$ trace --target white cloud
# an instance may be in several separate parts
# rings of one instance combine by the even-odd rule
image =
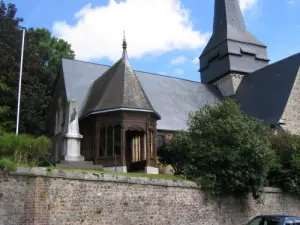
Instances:
[[[184,74],[184,70],[179,68],[176,68],[178,69],[174,69],[176,70],[174,71],[176,75],[183,75]]]
[[[171,64],[173,65],[178,64],[184,64],[187,60],[188,59],[184,56],[183,55],[179,56],[171,60]]]
[[[167,73],[165,72],[158,72],[158,74],[163,75],[167,75]]]
[[[90,3],[75,14],[76,24],[70,25],[63,21],[56,21],[53,26],[53,35],[63,38],[73,45],[71,46],[75,51],[77,59],[87,60],[96,59],[107,57],[109,59],[114,61],[120,58],[123,30],[126,30],[126,37],[128,45],[128,53],[130,57],[138,58],[146,54],[159,54],[176,49],[197,49],[202,47],[206,44],[211,33],[201,33],[194,28],[189,15],[189,11],[183,7],[179,0],[121,0],[123,1],[110,0],[108,5],[99,7],[93,7]]]
[[[199,63],[199,57],[195,57],[192,61],[192,63],[197,64]]]
[[[241,10],[243,11],[241,12],[244,12],[251,9],[257,4],[258,0],[239,0]]]

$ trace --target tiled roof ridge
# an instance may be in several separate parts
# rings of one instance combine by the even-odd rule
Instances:
[[[203,84],[199,81],[189,80],[184,78],[174,77],[169,75],[165,75],[157,73],[144,71],[138,70],[133,69],[134,72],[150,74],[150,75],[154,75],[170,78],[174,79],[181,80],[194,83]],[[110,65],[98,63],[86,61],[74,59],[62,59],[65,60],[74,61],[83,63],[90,64],[98,66],[104,66],[110,68],[115,64]]]

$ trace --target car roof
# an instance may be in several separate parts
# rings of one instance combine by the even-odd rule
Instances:
[[[300,219],[300,217],[296,216],[286,215],[279,215],[276,214],[272,215],[260,215],[256,217],[276,217],[285,218],[296,219]]]

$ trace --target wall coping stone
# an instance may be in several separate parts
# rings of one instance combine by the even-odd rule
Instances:
[[[178,180],[156,179],[144,177],[130,177],[119,175],[100,173],[87,172],[83,171],[84,172],[78,171],[69,171],[58,169],[53,169],[49,171],[47,167],[18,167],[15,172],[11,172],[8,174],[15,176],[27,176],[44,177],[57,178],[77,180],[83,180],[101,182],[109,182],[126,183],[146,185],[163,186],[170,187],[193,188],[201,188],[194,182],[190,181]],[[282,190],[280,188],[270,187],[265,187],[264,190],[265,193],[282,193]]]
[[[69,171],[58,169],[53,169],[49,171],[44,167],[18,167],[15,172],[10,172],[10,175],[33,176],[37,176],[54,178],[58,178],[78,180],[84,180],[102,182],[110,182],[127,183],[147,185],[166,186],[174,187],[191,188],[200,188],[195,182],[190,181],[178,180],[156,179],[144,177],[130,177],[119,175],[101,173],[101,172],[97,173],[81,171]]]

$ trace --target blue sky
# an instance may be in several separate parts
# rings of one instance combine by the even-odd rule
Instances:
[[[164,74],[191,80],[199,81],[198,64],[195,59],[200,55],[212,31],[213,19],[213,0],[110,0],[12,0],[7,2],[15,3],[18,9],[18,15],[24,18],[24,27],[45,27],[52,31],[53,35],[66,39],[72,45],[79,60],[87,61],[111,65],[121,56],[121,49],[123,30],[126,30],[126,37],[128,44],[128,52],[132,66],[136,70]],[[300,0],[240,0],[246,24],[249,30],[260,40],[268,46],[268,54],[272,63],[296,53],[300,52],[300,22],[299,18],[300,6]]]

